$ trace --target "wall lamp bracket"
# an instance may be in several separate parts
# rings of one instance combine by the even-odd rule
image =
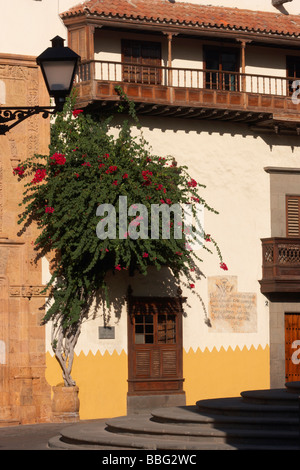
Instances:
[[[4,135],[11,129],[28,118],[34,115],[41,114],[44,119],[48,118],[48,116],[57,112],[57,107],[37,106],[31,107],[0,107],[0,135]],[[11,122],[11,124],[7,124]]]
[[[51,114],[62,111],[67,96],[69,96],[73,85],[76,71],[80,56],[69,48],[64,46],[64,39],[58,36],[51,40],[52,46],[48,48],[36,58],[37,65],[40,66],[41,70],[49,95],[55,99],[55,107],[40,106],[26,107],[4,107],[0,106],[0,135],[3,135],[18,124],[31,116],[42,113],[42,117],[46,118]],[[9,126],[7,123],[13,121]]]

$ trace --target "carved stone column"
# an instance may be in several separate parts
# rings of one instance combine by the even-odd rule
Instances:
[[[48,153],[48,149],[50,129],[49,120],[45,120],[40,116],[33,116],[15,127],[4,136],[0,136],[0,426],[17,422],[23,424],[51,421],[51,390],[45,379],[45,327],[40,324],[44,314],[44,297],[39,293],[42,289],[42,277],[41,262],[36,263],[33,245],[37,235],[36,227],[32,227],[24,233],[20,233],[20,227],[17,222],[22,209],[19,205],[23,197],[24,185],[28,180],[20,181],[13,173],[13,169],[23,160],[36,154]],[[4,91],[1,96],[5,106],[23,106],[48,105],[50,100],[34,57],[23,57],[5,54],[0,56],[0,80]]]

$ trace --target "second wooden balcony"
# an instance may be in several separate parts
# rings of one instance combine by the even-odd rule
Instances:
[[[279,300],[286,301],[291,300],[293,296],[299,300],[300,290],[300,238],[275,238],[262,239],[262,269],[261,292],[272,300]]]

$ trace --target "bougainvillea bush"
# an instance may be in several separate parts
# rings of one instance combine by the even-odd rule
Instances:
[[[53,347],[63,364],[65,385],[75,385],[69,377],[72,359],[67,365],[66,357],[77,341],[81,323],[98,291],[106,289],[105,279],[108,272],[118,273],[126,269],[131,276],[138,271],[146,275],[150,265],[159,269],[163,266],[169,267],[176,276],[186,275],[187,281],[191,289],[195,288],[194,274],[197,257],[187,244],[185,232],[181,238],[175,238],[173,227],[176,220],[171,217],[168,228],[170,233],[168,238],[151,239],[150,231],[148,237],[133,239],[129,232],[134,228],[135,233],[146,228],[143,215],[137,212],[128,218],[129,231],[119,234],[121,212],[119,205],[120,196],[126,197],[128,207],[143,204],[151,212],[152,205],[190,204],[194,209],[199,202],[208,210],[212,210],[199,193],[203,187],[189,175],[186,168],[177,165],[172,157],[152,155],[142,135],[133,137],[129,120],[124,121],[116,133],[111,131],[112,117],[98,120],[80,110],[74,109],[74,101],[71,97],[67,102],[63,112],[58,114],[51,128],[51,142],[48,156],[36,156],[23,162],[14,172],[21,179],[26,177],[30,180],[25,186],[23,205],[24,209],[18,222],[25,225],[35,221],[40,231],[35,243],[39,257],[49,253],[54,254],[54,270],[48,286],[50,303],[44,321],[54,320],[54,325],[59,331],[59,335],[53,338]],[[116,236],[100,239],[95,231],[100,221],[105,219],[105,214],[97,215],[97,208],[105,203],[115,207]],[[221,267],[226,269],[217,245],[210,235],[203,233],[205,247],[214,246],[220,259]],[[63,351],[63,341],[69,342]],[[160,236],[164,228],[160,226]],[[130,114],[135,118],[131,108]]]

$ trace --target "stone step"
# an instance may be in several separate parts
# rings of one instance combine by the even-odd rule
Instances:
[[[274,450],[278,449],[287,450],[299,450],[298,440],[295,442],[289,437],[282,439],[282,433],[273,433],[273,437],[266,439],[257,438],[257,433],[252,434],[248,433],[243,440],[239,434],[238,440],[234,442],[233,437],[219,430],[213,433],[203,430],[200,435],[194,436],[184,435],[185,433],[171,435],[162,433],[161,430],[154,430],[149,428],[149,417],[141,417],[137,418],[141,425],[125,425],[126,433],[123,425],[123,432],[120,432],[123,423],[117,423],[117,421],[126,421],[129,417],[115,419],[116,428],[110,430],[104,425],[83,423],[68,427],[61,431],[61,435],[51,439],[49,442],[49,447],[55,449],[79,449],[83,450],[90,449],[106,449],[110,450],[117,449],[152,450],[238,450],[246,450],[250,449],[265,450]],[[274,439],[274,437],[279,438],[279,443]]]
[[[109,419],[104,422],[79,423],[62,430],[61,435],[54,438],[49,442],[49,447],[60,449],[117,449],[154,450],[244,450],[300,450],[299,393],[299,385],[290,388],[292,393],[286,389],[250,391],[242,392],[241,396],[237,397],[220,399],[200,400],[193,406],[183,406],[160,408],[153,410],[148,414],[138,414]]]
[[[289,388],[283,389],[275,389],[255,390],[245,391],[241,392],[241,396],[244,402],[247,403],[260,404],[270,406],[279,406],[284,407],[299,408],[299,399],[300,389],[297,394],[298,388],[293,389],[290,384]]]
[[[211,426],[218,424],[222,424],[246,426],[258,427],[279,426],[285,426],[298,428],[299,424],[299,419],[297,413],[288,414],[272,412],[266,413],[260,412],[255,414],[248,408],[249,413],[238,414],[216,413],[211,412],[204,407],[202,412],[198,406],[185,406],[187,407],[167,408],[159,408],[152,411],[152,419],[157,422],[164,423],[176,423],[180,425],[190,424],[196,426],[201,423],[204,423]]]
[[[221,443],[214,443],[210,441],[196,442],[183,442],[182,439],[163,439],[154,437],[150,435],[128,434],[113,433],[108,431],[105,424],[91,423],[84,423],[68,427],[62,430],[60,435],[49,440],[48,444],[50,448],[57,449],[94,449],[96,450],[105,448],[109,450],[116,449],[147,450],[169,450],[173,449],[190,450],[204,449],[211,450],[234,450],[232,446]],[[149,416],[146,419],[148,422]]]
[[[236,416],[259,416],[263,413],[267,416],[273,414],[288,416],[293,416],[298,415],[299,411],[298,402],[290,402],[285,405],[278,403],[275,401],[270,401],[266,404],[253,400],[249,399],[249,401],[243,397],[235,397],[231,398],[210,399],[197,401],[196,404],[200,412],[213,412],[214,414],[218,414]]]
[[[275,428],[274,425],[263,428],[256,426],[241,426],[239,422],[233,423],[217,423],[208,425],[200,422],[196,426],[185,423],[185,425],[181,425],[170,423],[156,422],[142,416],[128,417],[115,418],[107,421],[107,428],[108,432],[122,434],[129,434],[153,436],[160,436],[163,438],[174,439],[178,438],[191,441],[199,441],[199,438],[209,438],[226,443],[231,441],[240,442],[250,439],[259,443],[262,439],[270,442],[281,441],[290,441],[290,442],[299,440],[299,428],[297,424],[293,429],[288,426],[285,427],[281,426]]]

